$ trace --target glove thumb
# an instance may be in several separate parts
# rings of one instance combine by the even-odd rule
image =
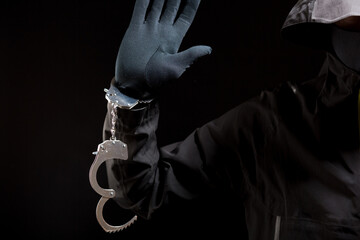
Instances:
[[[152,58],[147,67],[146,73],[146,77],[149,87],[153,89],[157,89],[164,84],[170,80],[179,78],[192,63],[199,58],[210,54],[212,50],[210,46],[195,46],[188,49],[178,53],[172,54],[165,53],[160,51],[155,54]]]
[[[173,55],[172,56],[176,62],[178,62],[184,69],[185,70],[187,68],[195,61],[199,58],[207,55],[211,54],[212,50],[211,47],[207,46],[199,45],[201,46],[195,46],[183,51]]]

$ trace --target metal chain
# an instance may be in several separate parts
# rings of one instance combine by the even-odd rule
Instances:
[[[112,103],[111,116],[112,116],[111,121],[112,125],[111,126],[111,136],[110,140],[116,140],[116,123],[118,118],[117,115],[117,106],[118,108],[117,104]]]

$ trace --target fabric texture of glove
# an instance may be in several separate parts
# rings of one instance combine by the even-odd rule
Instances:
[[[123,39],[117,57],[115,73],[116,86],[125,94],[132,97],[140,99],[145,99],[154,98],[162,85],[172,80],[179,78],[188,67],[198,58],[207,55],[211,53],[211,48],[207,46],[195,46],[181,52],[178,52],[180,45],[194,18],[201,0],[187,0],[181,13],[177,14],[182,0],[154,0],[150,7],[150,0],[137,0],[135,5],[131,22]]]

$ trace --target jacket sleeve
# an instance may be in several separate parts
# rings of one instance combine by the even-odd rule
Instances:
[[[170,202],[173,197],[190,200],[212,191],[217,187],[230,187],[240,194],[244,192],[244,163],[241,159],[243,155],[251,160],[253,153],[253,137],[254,115],[248,109],[255,109],[248,104],[242,105],[230,111],[219,118],[208,123],[192,132],[185,140],[161,148],[157,147],[156,132],[159,115],[159,109],[157,103],[151,103],[146,108],[139,110],[118,110],[118,120],[116,124],[117,138],[128,144],[129,160],[110,160],[106,162],[109,186],[116,191],[115,201],[123,208],[130,209],[140,216],[148,219],[157,208]],[[105,121],[104,128],[104,139],[110,139],[111,116],[109,108]]]

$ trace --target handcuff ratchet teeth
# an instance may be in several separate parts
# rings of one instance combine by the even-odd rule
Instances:
[[[136,215],[130,220],[126,223],[122,225],[118,226],[114,226],[109,224],[104,220],[103,213],[103,209],[105,204],[109,199],[114,198],[116,194],[115,190],[111,189],[104,189],[100,187],[97,181],[97,172],[101,164],[109,160],[117,159],[122,160],[128,160],[128,149],[127,144],[121,141],[116,139],[115,134],[115,126],[117,115],[116,109],[118,105],[113,103],[113,99],[109,99],[109,93],[106,97],[111,104],[112,108],[112,126],[111,133],[112,131],[112,136],[110,140],[106,140],[102,143],[98,145],[97,152],[92,153],[97,156],[96,157],[90,168],[89,173],[89,179],[91,187],[93,188],[95,192],[102,196],[99,201],[96,208],[96,217],[100,225],[106,232],[110,233],[117,232],[123,230],[133,224],[137,219]],[[107,93],[110,90],[106,90]],[[115,96],[112,93],[111,96]]]

